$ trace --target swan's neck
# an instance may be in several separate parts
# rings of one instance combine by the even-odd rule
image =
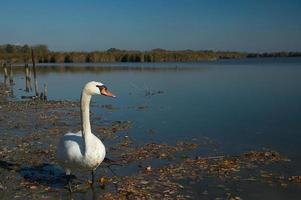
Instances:
[[[87,94],[86,93],[84,89],[81,96],[81,111],[82,129],[82,135],[84,140],[85,146],[85,150],[88,145],[86,145],[86,144],[88,140],[89,135],[93,134],[91,133],[90,116],[89,116],[90,114],[89,109],[90,105],[91,95]]]

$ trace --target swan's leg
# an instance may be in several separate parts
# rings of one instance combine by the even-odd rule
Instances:
[[[71,178],[72,177],[71,172],[70,170],[66,170],[67,181],[68,183],[70,193],[71,192],[72,192]]]
[[[67,179],[68,183],[69,191],[72,192],[71,179],[71,175],[67,175]]]
[[[92,185],[94,185],[95,179],[95,171],[93,169],[91,173],[92,177]]]

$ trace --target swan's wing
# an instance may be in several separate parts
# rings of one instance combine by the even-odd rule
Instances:
[[[58,146],[57,153],[57,157],[58,159],[63,165],[68,164],[76,163],[81,161],[83,157],[84,148],[83,143],[81,132],[77,132],[79,133],[68,133],[64,135],[60,142]]]

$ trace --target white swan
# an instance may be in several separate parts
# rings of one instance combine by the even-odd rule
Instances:
[[[76,133],[69,133],[65,134],[58,144],[57,151],[57,158],[60,164],[65,168],[68,179],[69,189],[71,192],[70,176],[72,171],[85,171],[92,170],[92,185],[94,182],[94,171],[100,164],[104,160],[106,152],[105,147],[101,140],[94,135],[91,131],[90,119],[89,114],[89,106],[92,95],[102,95],[111,97],[115,97],[107,88],[105,85],[100,82],[91,81],[87,83],[84,87],[82,91],[81,98],[81,116],[82,130]]]

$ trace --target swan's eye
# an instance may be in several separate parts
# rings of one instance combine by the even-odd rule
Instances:
[[[102,86],[98,85],[95,87],[98,87],[101,93],[103,90],[107,90],[107,87],[104,85],[100,85]]]

